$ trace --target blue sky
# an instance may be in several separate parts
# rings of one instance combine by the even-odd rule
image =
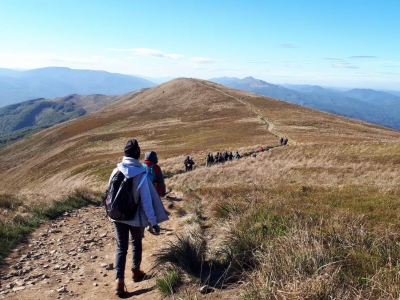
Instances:
[[[275,84],[290,83],[329,86],[400,90],[400,0],[325,0],[253,0],[241,1],[229,0],[161,0],[155,1],[143,0],[0,0],[0,68],[30,69],[51,66],[69,67],[75,69],[90,69],[151,77],[189,77],[207,79],[226,76],[242,78],[250,76]]]

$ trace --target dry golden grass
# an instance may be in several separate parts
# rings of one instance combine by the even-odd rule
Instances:
[[[139,139],[143,152],[154,149],[159,154],[160,162],[167,162],[169,158],[178,157],[181,162],[186,155],[192,155],[199,164],[203,165],[205,154],[209,151],[234,151],[246,146],[255,149],[259,146],[276,146],[279,135],[289,136],[289,144],[317,144],[332,143],[336,144],[386,141],[390,143],[399,141],[399,132],[301,107],[265,97],[230,89],[207,81],[190,79],[177,79],[151,89],[128,94],[113,104],[87,116],[55,126],[17,143],[0,150],[0,170],[3,175],[0,184],[0,192],[20,192],[24,194],[42,193],[57,196],[82,185],[89,185],[93,188],[103,188],[109,172],[122,156],[122,149],[127,139],[133,137]],[[170,170],[166,164],[168,172],[175,173],[181,168],[175,167]],[[331,147],[327,147],[327,152],[331,151]]]
[[[250,157],[207,168],[199,168],[188,174],[176,175],[167,183],[175,189],[196,194],[202,199],[205,215],[214,217],[212,230],[214,238],[209,244],[213,251],[223,248],[225,243],[229,243],[231,251],[237,251],[235,263],[241,279],[246,280],[241,293],[244,299],[398,299],[400,278],[396,275],[399,271],[400,254],[398,229],[400,225],[400,171],[399,167],[400,143],[373,141],[360,143],[310,144],[280,147],[258,154],[256,158]],[[243,153],[249,149],[239,149]]]
[[[82,187],[103,192],[110,172],[123,156],[123,148],[128,138],[137,138],[143,152],[153,150],[158,153],[160,165],[166,177],[167,187],[183,193],[186,200],[180,211],[186,214],[181,221],[188,231],[211,233],[214,239],[208,242],[210,256],[219,257],[218,251],[226,243],[237,243],[240,236],[247,244],[235,244],[240,257],[242,247],[249,258],[240,275],[246,282],[242,295],[248,299],[266,299],[273,293],[277,299],[357,299],[391,299],[398,292],[399,278],[394,273],[400,263],[398,230],[400,211],[400,132],[279,101],[270,98],[230,89],[204,80],[177,79],[153,88],[125,95],[118,101],[92,114],[55,126],[0,150],[0,193],[14,199],[22,214],[25,205],[33,206],[61,199],[76,189]],[[238,151],[242,154],[249,154],[258,150],[259,146],[271,149],[241,159],[205,168],[205,157],[208,152]],[[184,174],[183,161],[187,155],[191,155],[196,163],[194,171]],[[289,146],[279,146],[279,136],[289,137]],[[341,240],[330,253],[326,245]],[[374,242],[377,248],[363,242],[363,236]],[[335,255],[340,256],[345,265],[334,263]],[[349,251],[344,254],[339,251],[340,246]],[[347,285],[342,284],[344,278],[349,281]],[[2,218],[8,218],[3,211]]]

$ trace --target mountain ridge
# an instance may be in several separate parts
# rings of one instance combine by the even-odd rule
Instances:
[[[369,122],[395,129],[400,131],[400,97],[389,93],[366,89],[354,89],[346,91],[333,90],[311,85],[287,85],[292,87],[291,89],[265,82],[251,77],[247,77],[242,79],[231,77],[224,77],[220,78],[213,78],[209,80],[229,87],[271,97],[292,103],[301,105],[319,110]]]
[[[88,70],[82,70],[59,67],[48,67],[24,71],[12,71],[7,73],[4,69],[0,73],[0,107],[11,104],[37,98],[51,98],[62,97],[71,94],[89,95],[94,94],[117,95],[128,93],[143,88],[147,88],[155,86],[157,84],[142,78],[104,71]]]

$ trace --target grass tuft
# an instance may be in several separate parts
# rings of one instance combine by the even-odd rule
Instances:
[[[204,238],[199,234],[193,233],[189,233],[185,235],[177,235],[177,239],[174,241],[170,241],[167,247],[161,250],[156,256],[155,267],[170,264],[181,269],[186,272],[194,276],[199,276],[204,260],[206,245]]]
[[[181,273],[177,270],[169,269],[171,270],[167,270],[165,274],[160,278],[156,280],[156,288],[164,295],[169,295],[173,294],[180,285],[182,282]]]

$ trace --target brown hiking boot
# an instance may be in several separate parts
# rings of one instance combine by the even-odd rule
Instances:
[[[116,280],[115,291],[115,295],[121,296],[124,292],[125,291],[124,288],[125,288],[124,279],[119,278]]]
[[[132,271],[132,278],[134,282],[138,282],[143,280],[146,275],[147,274],[140,269],[135,269],[137,270]]]

